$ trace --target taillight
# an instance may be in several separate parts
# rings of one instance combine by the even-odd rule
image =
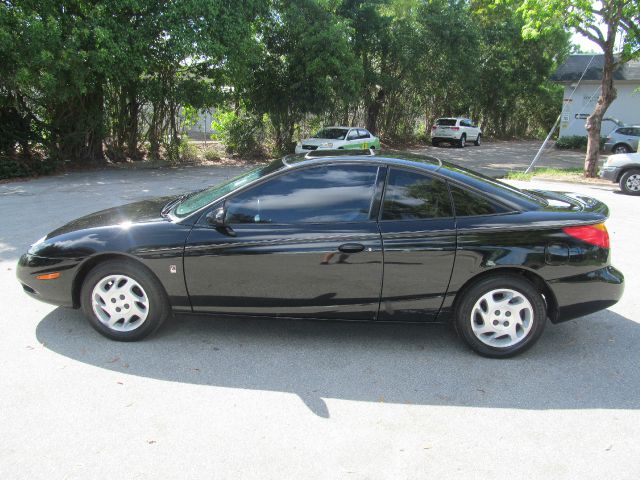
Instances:
[[[450,127],[452,131],[453,130],[456,131],[460,130],[460,127]]]
[[[584,226],[566,227],[562,229],[566,234],[590,244],[603,248],[609,249],[610,245],[609,234],[603,222],[599,224]]]
[[[436,130],[437,126],[436,127],[435,125],[431,127],[432,130]]]

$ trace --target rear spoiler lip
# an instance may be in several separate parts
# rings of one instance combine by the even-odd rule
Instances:
[[[609,218],[610,214],[608,206],[604,203],[591,197],[571,192],[561,192],[542,190],[529,190],[533,193],[545,199],[555,200],[569,204],[579,208],[579,211],[586,213],[599,214],[604,217],[603,221]],[[554,209],[554,207],[550,206],[546,209]]]

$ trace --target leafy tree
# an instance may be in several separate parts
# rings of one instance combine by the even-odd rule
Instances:
[[[636,0],[601,0],[595,3],[590,0],[525,0],[520,9],[527,21],[522,33],[529,37],[535,37],[561,24],[574,29],[579,33],[595,43],[601,48],[604,54],[600,95],[593,112],[587,119],[588,144],[584,170],[587,177],[595,177],[597,168],[602,118],[617,95],[614,85],[614,72],[623,64],[632,59],[640,57],[640,3]],[[623,42],[621,52],[615,52],[617,41]]]
[[[281,152],[290,152],[293,146],[292,140],[295,125],[308,113],[321,114],[337,99],[343,99],[355,96],[361,71],[350,48],[348,38],[350,30],[346,24],[315,0],[274,0],[268,13],[261,18],[258,24],[262,50],[248,82],[240,82],[240,86],[247,96],[249,105],[258,112],[268,114],[274,129],[276,149]]]

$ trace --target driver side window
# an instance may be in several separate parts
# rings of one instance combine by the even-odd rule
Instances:
[[[226,201],[226,222],[230,224],[264,223],[275,224],[345,222],[368,221],[375,189],[378,167],[369,165],[331,165],[297,170],[282,175],[239,193]]]

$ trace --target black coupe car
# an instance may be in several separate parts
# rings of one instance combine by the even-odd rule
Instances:
[[[17,274],[25,292],[45,302],[82,309],[95,329],[113,340],[140,340],[156,330],[174,312],[228,315],[390,322],[453,322],[462,338],[477,352],[485,356],[506,357],[528,349],[542,334],[547,318],[554,324],[615,305],[623,293],[623,275],[610,264],[609,236],[604,225],[609,209],[598,200],[574,194],[521,190],[437,159],[401,154],[374,155],[366,150],[289,156],[217,186],[175,198],[152,199],[94,213],[66,224],[34,244],[20,260]]]

